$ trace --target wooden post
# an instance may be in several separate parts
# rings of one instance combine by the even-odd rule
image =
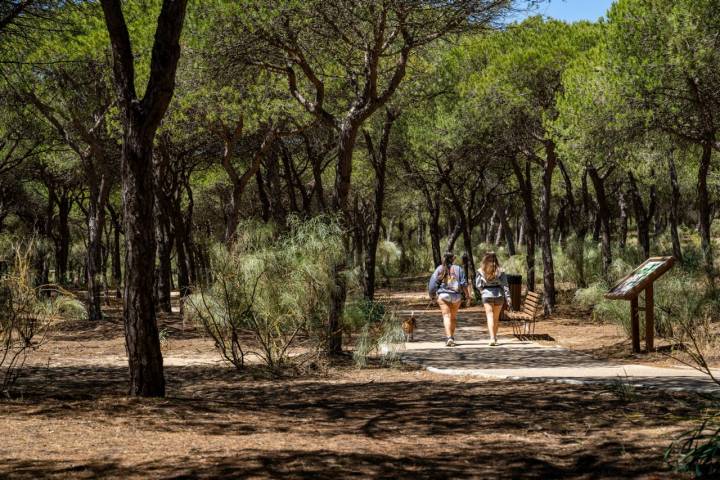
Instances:
[[[630,304],[631,307],[630,312],[631,321],[632,343],[632,349],[633,353],[640,353],[640,343],[639,324],[638,301],[637,295],[631,299]]]
[[[646,349],[649,353],[654,350],[654,312],[653,285],[652,283],[645,289],[645,337]]]

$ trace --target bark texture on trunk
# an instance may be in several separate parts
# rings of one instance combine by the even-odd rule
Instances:
[[[610,269],[612,262],[611,235],[612,230],[610,209],[606,195],[604,180],[600,175],[595,167],[588,167],[588,173],[595,189],[598,206],[597,220],[601,227],[601,248],[603,260],[603,275],[606,280],[609,279]]]
[[[94,321],[102,319],[101,304],[101,291],[102,285],[101,270],[102,238],[105,221],[106,204],[109,196],[110,184],[104,173],[95,172],[93,168],[86,168],[90,190],[90,196],[87,217],[88,236],[87,257],[86,263],[87,269],[87,280],[88,294],[87,303],[89,320]],[[92,160],[86,163],[90,164]]]
[[[385,187],[390,133],[394,122],[399,114],[387,109],[380,142],[377,152],[374,147],[372,138],[366,130],[364,134],[369,156],[375,173],[375,185],[372,221],[368,232],[364,271],[364,297],[368,300],[374,300],[375,286],[375,274],[377,254],[377,247],[380,239],[385,197]]]
[[[500,221],[503,228],[504,235],[509,257],[510,256],[514,256],[516,252],[514,237],[514,233],[510,224],[508,220],[508,213],[501,205],[497,210]]]
[[[349,216],[348,204],[352,171],[352,157],[361,121],[355,120],[346,120],[339,131],[338,154],[332,203],[335,211],[340,212],[347,227]],[[346,235],[344,240],[345,250],[345,258],[336,264],[333,270],[334,288],[332,292],[327,327],[327,333],[328,337],[326,351],[331,355],[338,355],[342,353],[342,341],[341,320],[347,295],[347,285],[345,274],[350,253],[350,238]]]
[[[697,198],[699,218],[698,217],[701,240],[701,245],[704,267],[708,276],[714,277],[715,273],[714,270],[711,231],[711,210],[710,199],[707,181],[711,163],[712,153],[712,143],[705,141],[702,146],[702,154],[698,171],[697,190],[698,188]]]
[[[68,264],[70,245],[71,241],[69,223],[69,215],[72,208],[72,200],[66,191],[58,197],[58,230],[56,250],[56,282],[64,286],[68,281]]]
[[[524,212],[523,234],[525,239],[526,249],[526,283],[528,291],[535,291],[535,241],[537,233],[537,223],[534,210],[531,177],[531,169],[530,162],[526,162],[524,174],[517,158],[511,156],[511,164],[519,185],[523,202]]]
[[[550,314],[555,306],[556,300],[555,279],[554,264],[552,250],[551,219],[550,214],[552,195],[552,177],[557,164],[557,158],[554,141],[546,141],[544,146],[546,155],[545,162],[543,166],[542,189],[540,200],[540,236],[542,253],[543,269],[543,300],[545,313]]]
[[[642,249],[645,258],[649,258],[650,254],[650,223],[655,213],[656,197],[655,188],[654,184],[650,189],[650,195],[649,204],[647,208],[645,206],[639,191],[636,180],[632,172],[628,172],[629,190],[632,200],[638,234],[638,240]]]
[[[671,235],[673,251],[673,255],[678,262],[682,263],[683,259],[682,253],[682,249],[678,232],[680,205],[681,200],[679,183],[673,155],[672,153],[667,156],[668,160],[668,171],[671,187],[671,203],[669,211],[669,215]]]
[[[144,98],[136,97],[134,59],[128,30],[123,14],[120,0],[100,0],[112,47],[114,78],[122,113],[123,133],[122,162],[122,190],[126,244],[126,255],[123,315],[130,376],[130,394],[141,396],[165,396],[165,384],[162,357],[156,320],[153,290],[153,272],[155,265],[154,185],[152,153],[155,134],[173,95],[176,69],[180,54],[179,40],[184,20],[187,0],[164,0],[159,14],[152,52],[149,78]]]

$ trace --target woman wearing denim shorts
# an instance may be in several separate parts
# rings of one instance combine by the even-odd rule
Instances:
[[[504,304],[511,305],[509,288],[507,278],[500,266],[498,258],[494,252],[489,252],[483,257],[476,281],[476,286],[481,293],[482,300],[486,315],[490,340],[489,346],[497,346],[497,335],[499,327],[499,315]]]
[[[437,267],[429,282],[428,291],[432,300],[437,294],[437,302],[442,314],[446,338],[446,346],[450,347],[455,346],[454,334],[456,329],[457,315],[459,309],[462,301],[462,292],[464,291],[469,306],[471,300],[469,288],[465,272],[462,267],[454,264],[455,259],[455,255],[449,252],[444,255],[443,263]]]

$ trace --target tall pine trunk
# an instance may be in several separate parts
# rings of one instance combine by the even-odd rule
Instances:
[[[156,320],[154,292],[154,276],[156,247],[155,234],[152,158],[152,144],[131,123],[124,138],[122,156],[123,197],[126,246],[126,258],[124,288],[124,317],[127,351],[129,359],[131,394],[143,396],[165,396],[165,384],[162,357]]]
[[[524,174],[516,157],[511,157],[511,163],[520,188],[520,191],[523,202],[524,212],[523,235],[525,240],[526,252],[526,283],[528,291],[535,291],[535,245],[537,233],[537,223],[534,210],[531,177],[531,166],[529,161],[525,163],[525,172]]]
[[[654,215],[655,207],[655,186],[651,187],[650,192],[650,199],[648,208],[646,208],[637,186],[637,183],[633,174],[630,171],[628,175],[629,185],[629,190],[632,200],[638,234],[638,240],[643,252],[645,258],[650,257],[650,223]]]
[[[109,194],[109,183],[104,174],[99,174],[87,168],[90,185],[90,197],[87,215],[88,241],[86,262],[88,295],[87,302],[89,320],[94,321],[102,319],[101,304],[101,294],[102,282],[101,273],[102,238],[105,219],[106,204]]]
[[[387,110],[380,143],[376,152],[369,133],[364,132],[369,155],[375,172],[375,184],[372,222],[368,234],[364,271],[364,297],[369,300],[373,300],[375,291],[375,270],[377,254],[377,247],[379,242],[384,208],[387,161],[387,153],[391,128],[398,115],[389,110]]]
[[[157,305],[161,312],[172,313],[171,302],[172,249],[174,241],[172,229],[170,221],[170,212],[157,207],[156,228],[156,233],[158,264],[156,271],[156,287]]]
[[[508,255],[513,257],[516,253],[514,237],[514,233],[510,224],[507,218],[507,212],[501,205],[497,211],[502,225],[506,243]]]
[[[601,247],[603,263],[603,277],[609,281],[610,271],[612,260],[611,235],[612,228],[611,223],[610,208],[607,200],[604,183],[604,179],[600,176],[597,170],[593,167],[588,167],[588,173],[595,189],[598,206],[597,217],[596,223],[599,223],[601,234]]]
[[[153,145],[155,134],[173,95],[176,69],[180,54],[179,40],[184,20],[187,0],[163,0],[153,44],[148,84],[143,99],[137,97],[135,85],[134,56],[120,0],[100,0],[112,47],[114,78],[122,113],[123,139],[121,167],[126,249],[123,315],[130,376],[130,394],[142,396],[165,396],[165,383],[153,294],[153,272],[155,265],[155,241],[153,159]]]
[[[110,207],[108,208],[113,230],[112,263],[112,274],[113,284],[115,288],[115,295],[117,299],[122,298],[122,294],[121,290],[122,280],[121,253],[120,239],[121,231],[121,223],[114,209]]]
[[[552,250],[552,243],[550,213],[552,192],[552,179],[553,173],[557,164],[557,160],[554,143],[546,140],[545,145],[546,158],[543,171],[542,184],[542,190],[540,200],[540,237],[542,253],[543,267],[543,300],[545,312],[547,314],[551,313],[556,303],[556,298],[554,264]]]
[[[618,197],[618,203],[620,211],[620,215],[619,220],[620,223],[619,228],[619,247],[621,250],[625,250],[626,245],[628,229],[628,220],[627,203],[625,193],[621,187]]]
[[[352,170],[352,156],[359,129],[359,123],[346,119],[343,123],[339,133],[337,166],[334,186],[333,207],[341,215],[341,219],[344,223],[347,231],[350,232],[348,204]],[[347,294],[347,285],[345,274],[348,259],[351,254],[350,249],[350,234],[346,233],[343,238],[344,256],[333,266],[333,279],[334,287],[331,292],[329,313],[327,323],[327,339],[326,352],[331,355],[338,355],[342,353],[342,340],[341,321]]]
[[[440,242],[441,237],[440,220],[440,191],[438,190],[432,196],[428,195],[426,199],[430,213],[429,230],[431,241],[431,246],[433,258],[433,267],[439,266],[442,262],[442,254]]]
[[[672,243],[673,255],[678,262],[682,262],[683,258],[681,245],[678,231],[680,204],[681,200],[679,184],[673,154],[673,152],[667,156],[668,160],[668,170],[671,186],[671,203],[669,211],[670,228]]]
[[[64,286],[68,281],[68,264],[70,244],[69,214],[72,207],[72,203],[68,195],[61,195],[58,200],[58,235],[56,253],[56,282]]]
[[[702,154],[698,171],[697,192],[697,197],[699,217],[699,228],[701,239],[701,247],[704,266],[706,272],[708,276],[713,277],[715,273],[714,270],[712,245],[711,230],[711,208],[707,180],[712,158],[712,141],[705,141],[702,146]]]

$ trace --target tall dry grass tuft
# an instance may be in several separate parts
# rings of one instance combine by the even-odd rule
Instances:
[[[341,229],[338,222],[328,217],[320,217],[303,222],[293,218],[284,232],[271,225],[257,222],[245,222],[238,228],[238,239],[231,251],[220,245],[213,250],[213,281],[208,287],[198,286],[197,293],[188,298],[185,307],[185,317],[196,323],[203,332],[213,339],[222,358],[237,368],[243,368],[248,355],[258,357],[274,375],[282,373],[290,367],[295,368],[316,357],[328,334],[325,327],[332,289],[334,289],[333,268],[344,253]]]
[[[401,324],[394,311],[388,311],[382,303],[362,299],[349,303],[346,307],[343,322],[347,330],[358,333],[353,352],[353,359],[357,367],[366,367],[371,356],[378,355],[385,364],[397,361],[400,353],[404,347],[405,338]]]
[[[35,245],[33,241],[14,245],[11,249],[10,269],[0,277],[0,370],[2,377],[1,390],[7,395],[19,377],[28,356],[45,342],[50,328],[56,320],[73,317],[87,318],[83,304],[68,291],[53,285],[33,285],[35,273],[32,268]]]

